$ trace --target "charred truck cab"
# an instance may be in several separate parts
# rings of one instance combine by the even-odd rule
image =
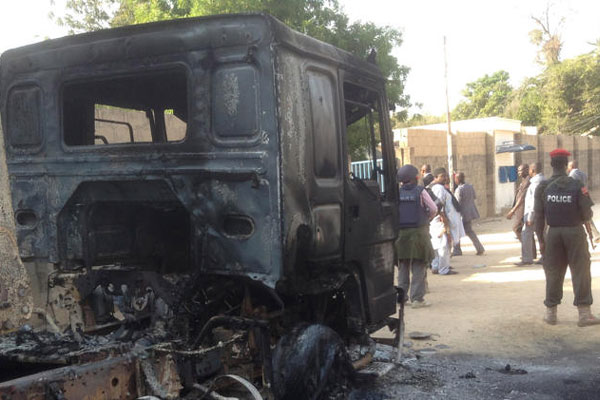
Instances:
[[[126,27],[67,37],[7,51],[0,59],[0,96],[5,148],[19,254],[28,269],[35,310],[26,327],[7,329],[0,341],[1,374],[6,382],[0,385],[1,394],[47,393],[36,398],[76,398],[93,385],[106,388],[105,398],[134,398],[145,393],[172,399],[202,388],[202,381],[232,371],[251,381],[261,376],[266,388],[278,384],[271,365],[281,363],[272,353],[278,340],[306,323],[329,327],[347,344],[363,341],[368,334],[388,324],[396,306],[393,279],[396,204],[395,165],[383,78],[377,66],[332,46],[293,31],[272,17],[256,14],[187,19]],[[371,180],[351,174],[349,135],[363,135],[369,146],[367,160]],[[93,383],[64,377],[65,364],[89,371],[94,368],[90,361],[105,364]],[[274,389],[276,398],[291,398],[284,385]],[[131,355],[142,346],[149,355],[145,358]]]

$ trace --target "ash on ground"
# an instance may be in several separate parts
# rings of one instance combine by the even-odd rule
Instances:
[[[600,395],[600,366],[598,362],[599,354],[573,352],[541,359],[515,360],[458,354],[431,353],[426,356],[411,350],[404,350],[402,363],[397,364],[384,375],[369,381],[365,381],[348,397],[353,400],[416,399],[528,399],[539,400],[562,399],[598,399]]]

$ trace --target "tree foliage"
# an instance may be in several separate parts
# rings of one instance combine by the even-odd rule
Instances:
[[[58,25],[68,27],[70,34],[81,32],[98,30],[109,27],[112,16],[112,12],[118,0],[67,0],[65,5],[66,13],[62,16],[57,16],[51,12],[50,18],[55,21]],[[51,0],[51,4],[54,5],[54,0]]]
[[[543,108],[543,79],[539,78],[527,78],[522,85],[513,92],[505,110],[504,116],[521,121],[523,125],[530,126],[535,126],[540,125]]]
[[[600,58],[597,53],[590,53],[575,58],[566,60],[549,68],[543,75],[544,85],[541,92],[543,97],[543,105],[540,125],[550,133],[577,134],[597,132],[600,125]]]
[[[393,128],[402,128],[418,126],[436,124],[446,122],[446,115],[432,115],[416,113],[409,118],[405,120],[397,120],[396,118],[392,118]]]
[[[551,6],[549,4],[544,13],[538,17],[531,16],[536,28],[530,32],[530,40],[539,47],[537,61],[546,66],[545,70],[536,77],[525,79],[521,86],[512,91],[508,82],[508,74],[501,71],[468,84],[463,93],[466,99],[455,108],[453,118],[458,119],[488,116],[503,116],[520,120],[523,124],[537,126],[540,133],[555,134],[600,134],[600,39],[591,44],[595,47],[594,51],[577,57],[561,61],[560,54],[562,47],[560,32],[564,19],[559,19],[557,23],[552,24]]]
[[[453,112],[453,119],[459,119],[489,116],[502,116],[520,120],[525,125],[537,126],[540,133],[555,134],[600,134],[600,54],[598,50],[580,56],[562,61],[548,67],[537,77],[526,79],[520,87],[511,92],[507,83],[508,75],[496,73],[492,77],[486,76],[468,84],[464,94],[467,99],[459,104]],[[495,76],[500,79],[491,79]]]
[[[273,15],[289,26],[301,32],[349,51],[359,57],[366,58],[374,48],[377,53],[377,63],[389,82],[387,90],[390,104],[407,109],[410,105],[409,96],[404,93],[404,87],[409,68],[399,64],[397,60],[391,53],[394,47],[402,45],[402,32],[388,26],[381,27],[371,23],[351,22],[339,5],[338,0],[155,0],[67,0],[67,13],[58,20],[75,32],[79,32],[111,27],[143,23],[168,19],[243,12],[264,12]],[[110,15],[111,6],[116,10]]]
[[[458,104],[453,112],[453,119],[467,119],[502,115],[504,111],[512,91],[512,87],[509,83],[509,74],[505,71],[499,71],[491,75],[486,75],[473,82],[468,83],[462,94],[466,99]]]

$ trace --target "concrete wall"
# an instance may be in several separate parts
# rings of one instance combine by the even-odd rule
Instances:
[[[467,181],[473,185],[477,194],[477,206],[482,216],[494,216],[502,213],[512,205],[516,188],[516,183],[500,183],[498,170],[500,166],[517,166],[523,163],[530,164],[541,161],[543,173],[547,176],[552,174],[549,152],[559,147],[569,150],[579,162],[579,168],[588,174],[588,186],[592,189],[600,188],[600,173],[594,174],[595,169],[600,171],[600,138],[556,135],[529,135],[507,131],[494,131],[492,132],[459,132],[453,136],[454,166],[456,171],[464,171]],[[406,129],[396,144],[396,153],[400,165],[410,163],[419,168],[423,164],[428,163],[434,168],[447,166],[446,131],[432,131],[424,129]],[[537,150],[514,153],[495,154],[495,145],[512,139],[518,143],[533,145]],[[399,154],[405,155],[403,161]]]
[[[455,167],[456,171],[461,171],[465,173],[466,181],[473,185],[476,190],[477,199],[476,200],[476,205],[481,215],[487,215],[488,210],[487,193],[487,172],[486,168],[481,168],[487,163],[486,140],[486,133],[482,132],[459,132],[454,138],[454,153],[456,157]]]
[[[539,156],[537,151],[526,151],[519,153],[515,153],[515,165],[526,164],[530,165],[535,163],[539,161]],[[524,144],[528,144],[534,146],[537,150],[538,146],[538,135],[515,134],[515,140],[519,143]]]
[[[404,164],[410,164],[414,165],[419,169],[424,164],[430,164],[434,169],[438,167],[447,165],[447,140],[445,131],[428,131],[415,129],[408,131],[406,136],[400,139],[400,143],[404,143]],[[400,154],[397,147],[396,158],[401,159]]]
[[[591,140],[589,137],[574,137],[574,147],[573,158],[578,160],[579,165],[579,169],[586,172],[588,175],[592,172],[591,168],[591,159],[589,156],[589,148]],[[589,182],[588,181],[588,186],[591,186]]]
[[[539,160],[542,164],[543,168],[543,173],[549,177],[552,173],[552,169],[550,164],[550,160],[549,153],[558,147],[558,137],[553,135],[545,135],[541,136],[538,136],[538,141],[537,152],[539,155]]]
[[[575,154],[575,139],[577,139],[573,136],[564,136],[561,135],[557,136],[557,141],[558,147],[563,148],[567,150],[573,154]]]
[[[487,179],[486,180],[486,184],[484,188],[475,188],[486,195],[486,203],[487,205],[485,214],[480,213],[481,216],[490,216],[495,215],[495,177],[497,172],[495,162],[495,140],[493,135],[486,133],[486,163],[485,167]]]
[[[591,163],[588,170],[588,185],[592,188],[600,188],[600,140],[594,139],[590,141],[591,146],[589,146],[591,149],[590,153]]]
[[[481,215],[485,216],[494,212],[494,194],[493,181],[494,175],[490,173],[494,170],[494,143],[485,132],[461,132],[453,136],[454,167],[455,171],[461,171],[465,173],[467,182],[471,183],[475,188],[477,197],[476,204]],[[430,164],[433,169],[440,167],[447,168],[447,140],[445,131],[433,131],[417,129],[407,129],[403,136],[396,138],[396,158],[400,161],[398,165],[411,164],[419,168],[424,164]]]

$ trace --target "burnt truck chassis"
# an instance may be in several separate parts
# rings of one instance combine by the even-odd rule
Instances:
[[[0,399],[51,399],[224,398],[222,394],[243,398],[316,399],[341,390],[372,357],[375,349],[369,334],[386,326],[399,332],[392,281],[396,202],[393,149],[383,79],[377,66],[298,33],[265,14],[211,17],[126,27],[60,39],[7,52],[0,59],[0,95],[8,178],[0,211],[12,210],[2,223],[1,257],[9,258],[0,276],[0,332]],[[383,157],[383,167],[373,164],[372,181],[350,176],[342,125],[369,121],[372,158]],[[107,110],[127,108],[142,112],[150,123],[150,137],[134,144],[134,125],[94,114],[95,101]],[[175,117],[188,124],[183,137],[171,139],[169,130]],[[110,130],[98,132],[98,123],[127,126],[124,142]],[[376,151],[374,126],[380,128],[381,152]],[[333,146],[329,152],[318,151],[321,145]]]
[[[345,390],[354,378],[354,370],[364,367],[374,355],[374,342],[365,336],[345,341],[329,326],[336,327],[336,322],[328,318],[318,321],[303,316],[307,306],[289,301],[286,309],[276,292],[264,293],[250,281],[235,286],[231,280],[215,277],[213,286],[190,285],[179,291],[182,285],[175,285],[152,273],[142,273],[106,268],[101,271],[83,274],[72,281],[84,299],[98,294],[98,287],[89,282],[97,283],[111,293],[113,310],[121,318],[98,325],[85,332],[77,327],[59,333],[50,318],[45,331],[35,331],[28,324],[3,337],[0,343],[0,376],[8,380],[0,384],[0,399],[135,399],[150,395],[160,399],[196,398],[223,399],[219,392],[251,399],[288,399],[327,398],[327,392]],[[391,330],[396,328],[397,320],[390,318],[385,321]],[[345,348],[352,345],[356,349],[351,360]],[[342,289],[327,296],[346,296]],[[200,330],[189,332],[188,326],[201,326]],[[109,290],[114,285],[128,290]],[[50,285],[69,285],[63,281]],[[108,298],[103,298],[104,303],[109,307]],[[306,301],[320,301],[308,297]],[[330,310],[330,315],[340,311]]]

